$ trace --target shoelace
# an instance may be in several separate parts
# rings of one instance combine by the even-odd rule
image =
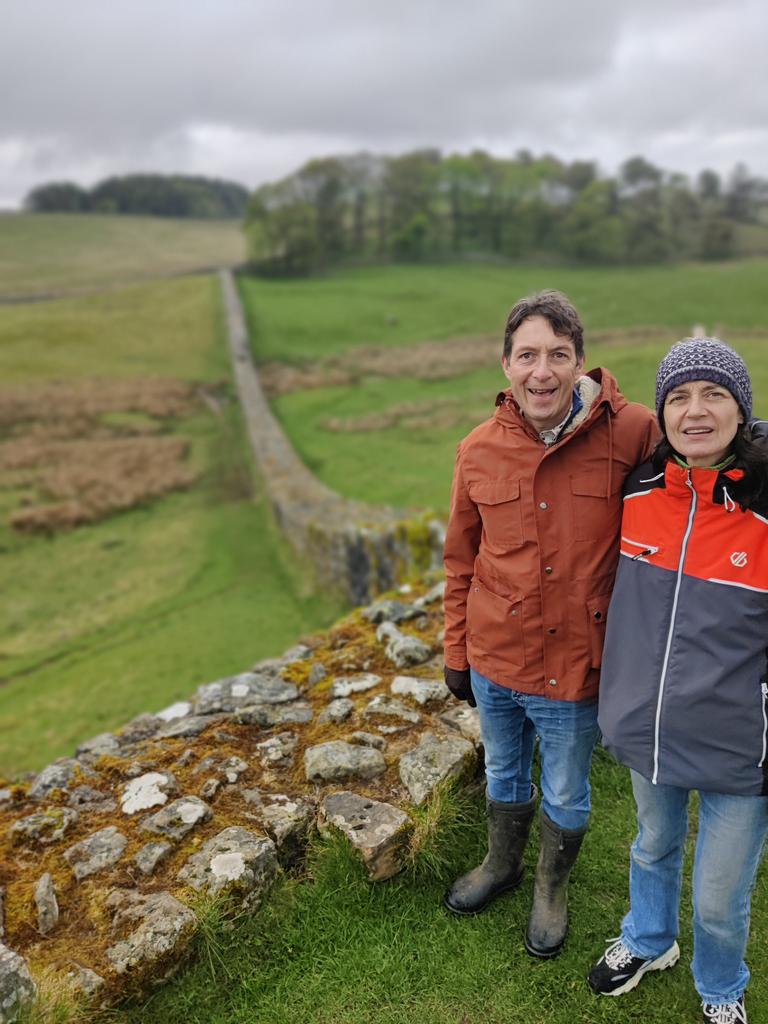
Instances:
[[[738,1002],[718,1005],[712,1004],[703,1004],[704,1013],[711,1024],[740,1024],[746,1020],[743,1014],[741,1005]]]
[[[605,960],[608,966],[613,970],[627,966],[633,958],[632,954],[622,941],[618,940],[615,945],[610,947],[605,954]],[[723,1024],[729,1024],[729,1022],[723,1022]]]

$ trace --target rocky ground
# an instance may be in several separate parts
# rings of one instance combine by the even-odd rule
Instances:
[[[136,719],[118,732],[99,735],[29,780],[0,783],[0,1024],[13,1021],[40,984],[71,987],[78,996],[105,1005],[166,978],[180,962],[196,929],[201,899],[224,896],[237,908],[259,906],[279,872],[294,869],[313,830],[341,830],[359,852],[373,881],[392,877],[407,860],[414,838],[410,806],[424,803],[440,782],[471,777],[477,764],[479,733],[476,712],[454,701],[441,680],[442,585],[416,587],[396,600],[383,599],[349,616],[325,634],[238,675],[201,686],[190,700]]]

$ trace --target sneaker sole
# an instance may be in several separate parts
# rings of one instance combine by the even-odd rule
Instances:
[[[660,956],[643,967],[620,987],[608,992],[601,991],[590,986],[595,993],[599,995],[616,997],[632,990],[640,983],[644,975],[652,971],[660,971],[672,967],[678,962],[680,955],[679,947],[676,940],[671,948]]]

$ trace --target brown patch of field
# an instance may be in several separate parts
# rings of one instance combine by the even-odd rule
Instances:
[[[186,462],[189,440],[166,434],[168,421],[187,416],[200,409],[202,395],[193,383],[162,379],[57,381],[0,392],[0,489],[16,493],[22,507],[10,511],[9,522],[17,530],[30,533],[51,533],[96,521],[178,489],[189,487],[198,475]]]
[[[321,421],[320,425],[323,429],[337,433],[363,433],[390,429],[397,426],[404,426],[412,430],[446,429],[468,421],[479,422],[489,416],[487,396],[479,396],[477,406],[468,406],[465,400],[448,398],[433,400],[427,409],[423,403],[410,402],[394,406],[384,411],[357,417],[331,417]]]

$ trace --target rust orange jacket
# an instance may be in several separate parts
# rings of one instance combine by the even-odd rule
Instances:
[[[623,484],[630,471],[647,458],[659,436],[655,416],[642,405],[627,402],[609,371],[598,369],[587,374],[601,386],[585,420],[555,444],[547,448],[507,390],[498,396],[496,415],[473,430],[458,446],[445,547],[445,665],[461,671],[470,666],[495,682],[520,691],[572,702],[597,696],[606,615],[617,563]]]

